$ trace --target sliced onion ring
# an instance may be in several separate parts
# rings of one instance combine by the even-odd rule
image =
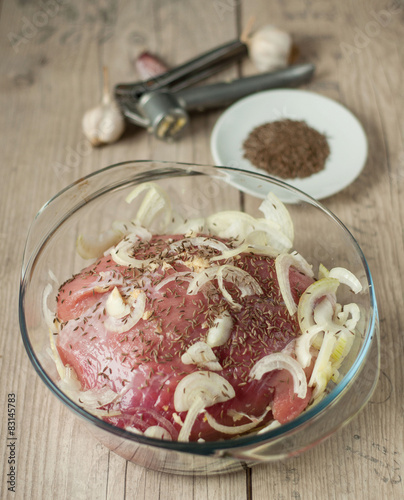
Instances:
[[[195,276],[195,273],[190,271],[186,271],[184,272],[175,272],[171,274],[158,283],[155,287],[155,291],[159,290],[167,284],[172,281],[178,280],[179,281],[192,281]]]
[[[108,410],[100,409],[101,407],[115,402],[123,393],[116,393],[106,386],[98,389],[91,389],[84,391],[81,390],[81,385],[73,368],[69,366],[65,366],[63,376],[58,383],[61,390],[71,399],[77,404],[93,415],[99,417],[120,415],[121,411]]]
[[[323,278],[320,280],[316,281],[307,288],[300,298],[297,311],[299,324],[302,333],[305,333],[311,326],[315,324],[313,315],[313,311],[315,306],[319,300],[326,296],[330,297],[332,301],[336,302],[336,292],[340,282],[334,278]]]
[[[174,440],[178,437],[178,433],[174,426],[168,419],[161,415],[161,413],[156,410],[152,408],[148,408],[147,410],[143,407],[132,407],[132,411],[136,412],[138,414],[147,414],[152,417],[156,420],[158,426],[163,428],[167,430]],[[130,416],[130,425],[132,426],[136,425],[139,427],[144,427],[144,421],[142,420],[135,414]],[[179,424],[182,425],[182,422]]]
[[[205,237],[194,237],[178,240],[170,244],[170,250],[176,250],[179,248],[187,246],[194,246],[199,248],[202,247],[206,247],[214,249],[219,251],[222,253],[228,251],[229,249],[225,244],[218,240],[213,238]]]
[[[134,258],[131,254],[134,247],[142,241],[149,241],[152,235],[148,230],[142,227],[138,227],[135,231],[128,235],[118,243],[115,247],[111,249],[110,254],[112,258],[117,264],[133,268],[133,267],[137,268],[142,267],[150,263],[153,259],[147,259],[143,260]]]
[[[233,238],[239,242],[243,241],[248,233],[255,229],[256,219],[250,215],[246,213],[238,211],[228,211],[218,212],[206,218],[207,226],[209,233],[224,238]]]
[[[125,199],[126,203],[130,203],[144,191],[148,190],[138,210],[136,217],[136,223],[137,223],[146,227],[150,227],[157,217],[162,213],[164,213],[164,224],[167,228],[172,218],[172,212],[171,203],[166,192],[157,184],[153,182],[147,182],[137,186],[129,193]]]
[[[342,311],[338,315],[338,317],[342,323],[345,327],[352,331],[354,330],[360,318],[360,310],[359,306],[355,303],[351,303],[343,306]]]
[[[230,435],[235,435],[244,433],[256,427],[260,424],[267,414],[269,410],[267,409],[264,414],[259,417],[252,417],[248,416],[252,422],[236,426],[229,426],[218,423],[215,418],[206,411],[205,414],[208,424],[215,430],[222,433]]]
[[[235,302],[227,291],[224,286],[223,280],[229,281],[235,284],[241,292],[241,297],[248,295],[252,295],[256,294],[259,295],[264,292],[256,280],[247,272],[235,266],[224,265],[219,268],[217,276],[218,281],[218,285],[225,299],[234,307],[239,308],[241,306]]]
[[[216,256],[210,259],[210,262],[213,262],[221,260],[227,260],[238,255],[242,253],[250,253],[254,254],[265,255],[273,258],[279,255],[279,251],[269,246],[259,245],[251,243],[243,243],[238,246],[225,252],[221,255]]]
[[[235,266],[226,264],[222,266],[214,266],[203,271],[197,274],[191,282],[186,293],[189,295],[196,295],[202,287],[208,282],[217,279],[218,281],[218,285],[227,301],[232,305],[236,307],[238,306],[233,300],[230,295],[224,287],[223,280],[230,281],[238,286],[242,296],[256,294],[258,295],[263,293],[261,287],[253,277],[247,272]]]
[[[100,234],[98,237],[87,237],[81,234],[77,237],[76,244],[76,248],[77,252],[82,258],[87,259],[91,259],[100,257],[104,252],[112,246],[118,243],[121,238],[122,238],[123,234],[120,230],[110,229]]]
[[[329,273],[328,277],[338,279],[339,282],[348,286],[349,286],[352,291],[356,294],[362,291],[362,286],[360,282],[353,273],[345,268],[340,267],[336,267],[331,269]]]
[[[319,265],[318,274],[318,278],[320,279],[325,278],[329,276],[329,271],[321,262]]]
[[[303,334],[296,339],[296,347],[295,352],[297,360],[304,369],[309,366],[312,359],[312,355],[310,349],[312,345],[317,337],[324,333],[324,327],[319,325],[314,325],[308,329],[308,331]],[[320,344],[321,347],[321,341]]]
[[[115,318],[110,316],[105,320],[104,325],[107,330],[117,333],[123,333],[128,331],[136,325],[138,321],[142,318],[145,310],[146,300],[146,295],[142,290],[137,297],[135,303],[131,307],[131,311],[129,315],[120,319]]]
[[[336,338],[332,332],[325,332],[323,341],[313,369],[309,382],[309,387],[315,387],[311,398],[315,399],[323,393],[333,373],[333,368],[331,364],[330,358],[336,343]]]
[[[333,324],[333,318],[335,311],[335,305],[331,302],[330,297],[325,297],[317,304],[316,304],[313,310],[313,316],[314,322],[318,325],[328,325]]]
[[[259,209],[264,215],[266,219],[270,220],[278,224],[279,228],[281,228],[286,237],[293,243],[294,237],[294,228],[292,220],[288,210],[287,210],[285,206],[274,193],[270,192],[260,206]]]
[[[280,370],[284,369],[290,372],[293,378],[294,386],[294,391],[300,399],[306,398],[307,390],[307,382],[305,373],[301,365],[289,355],[282,353],[273,353],[263,357],[254,365],[250,372],[250,377],[257,380],[260,380],[264,374],[274,370]]]
[[[215,372],[203,371],[198,371],[185,376],[179,383],[176,388],[174,395],[174,406],[177,412],[188,411],[177,441],[188,441],[192,428],[199,413],[205,408],[224,401],[234,398],[235,392],[233,388],[229,382]]]
[[[275,261],[275,266],[279,287],[284,301],[290,315],[292,316],[297,312],[297,307],[292,295],[290,284],[290,279],[289,275],[290,271],[290,267],[294,267],[299,271],[311,278],[314,276],[312,268],[302,256],[296,252],[290,253],[292,254],[283,253],[278,256]]]
[[[234,283],[240,289],[242,297],[246,295],[251,295],[255,294],[259,295],[263,293],[262,289],[256,280],[247,272],[235,266],[226,264],[222,266],[214,266],[203,271],[197,274],[188,287],[187,294],[192,295],[196,294],[206,282],[217,279],[219,288],[222,293],[224,298],[235,308],[240,308],[241,306],[234,301],[224,285],[224,280]]]
[[[187,365],[192,364],[196,365],[200,368],[204,368],[213,371],[219,371],[223,369],[219,362],[211,347],[206,343],[202,341],[198,341],[190,346],[181,356],[181,362]]]
[[[342,364],[352,347],[355,337],[355,336],[351,331],[344,327],[336,336],[336,343],[330,357],[330,360],[334,369],[338,369]]]

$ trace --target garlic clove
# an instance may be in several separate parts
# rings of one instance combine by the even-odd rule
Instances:
[[[206,343],[211,347],[215,347],[220,346],[226,343],[230,337],[233,325],[233,321],[229,311],[225,311],[217,317],[215,321],[213,326],[208,331]]]
[[[106,304],[106,311],[108,315],[118,319],[122,318],[130,313],[130,306],[125,303],[117,287],[115,287],[108,297]]]

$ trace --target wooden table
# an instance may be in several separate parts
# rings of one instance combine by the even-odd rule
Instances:
[[[404,321],[402,277],[404,273],[403,221],[404,217],[404,2],[400,1],[315,1],[219,0],[182,2],[107,0],[80,2],[76,0],[18,1],[6,0],[1,3],[0,121],[1,181],[0,271],[1,283],[0,385],[2,498],[36,499],[240,499],[403,499],[404,451],[403,347]],[[297,458],[257,467],[237,474],[212,477],[180,477],[153,472],[129,463],[96,442],[66,408],[57,402],[33,370],[20,339],[17,311],[17,299],[21,257],[28,227],[41,205],[70,182],[99,168],[127,159],[167,159],[187,162],[212,163],[208,140],[219,111],[194,116],[187,136],[172,145],[159,142],[144,131],[131,126],[117,144],[93,150],[82,136],[80,123],[83,112],[100,100],[102,65],[108,65],[112,84],[137,80],[133,61],[143,46],[159,54],[172,66],[208,49],[237,37],[251,15],[255,15],[259,26],[270,22],[291,32],[300,51],[300,61],[311,61],[317,65],[316,76],[307,88],[345,104],[362,122],[369,140],[369,156],[362,174],[347,189],[323,201],[325,205],[341,218],[359,241],[373,273],[380,310],[382,350],[382,370],[377,390],[364,411],[347,426],[322,444]],[[16,493],[7,491],[7,474],[10,470],[7,442],[7,397],[16,394]],[[217,80],[253,72],[247,61],[219,75]]]

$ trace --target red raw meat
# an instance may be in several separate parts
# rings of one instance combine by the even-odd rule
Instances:
[[[190,271],[183,263],[172,259],[169,266],[160,265],[151,271],[135,270],[116,264],[110,256],[103,257],[61,286],[57,300],[57,314],[63,325],[56,344],[62,361],[74,368],[84,390],[101,388],[106,385],[123,396],[112,408],[121,411],[122,416],[105,419],[121,427],[132,426],[143,432],[148,426],[162,424],[176,440],[180,428],[172,399],[176,386],[185,375],[199,369],[194,365],[183,365],[181,356],[189,346],[200,340],[205,341],[208,330],[220,311],[227,310],[233,319],[232,335],[225,344],[213,349],[223,369],[217,372],[231,383],[236,393],[234,399],[206,408],[208,412],[224,425],[241,425],[250,421],[246,416],[238,420],[232,419],[235,411],[258,417],[262,416],[272,401],[273,407],[262,422],[267,422],[274,418],[283,423],[295,418],[307,406],[311,392],[302,401],[293,392],[290,373],[282,371],[265,375],[260,382],[249,379],[250,368],[262,357],[281,350],[300,333],[296,318],[288,314],[280,293],[273,258],[242,253],[233,264],[250,273],[263,289],[263,294],[242,297],[238,288],[233,284],[225,281],[225,285],[235,301],[242,305],[241,310],[233,309],[223,297],[215,279],[195,295],[186,295],[189,281],[179,278],[156,290],[155,285],[171,273]],[[110,292],[116,285],[123,294],[127,286],[133,287],[136,283],[145,291],[147,297],[145,315],[133,328],[123,333],[114,333],[105,328],[105,305]],[[202,411],[194,424],[190,439],[211,440],[230,437],[213,430],[207,422]],[[168,248],[169,241],[183,237],[178,235],[170,238],[155,236],[135,253],[135,258],[144,258],[150,254],[156,255]],[[290,279],[296,300],[312,281],[291,268]],[[184,421],[187,412],[181,412],[178,416]]]

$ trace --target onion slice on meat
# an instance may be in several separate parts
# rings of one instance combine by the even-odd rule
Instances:
[[[79,396],[79,402],[87,409],[96,409],[109,404],[115,401],[119,396],[119,394],[115,392],[107,386],[97,389],[93,389],[84,391],[80,391]]]
[[[225,299],[234,307],[238,308],[241,306],[235,302],[224,286],[224,280],[232,282],[240,289],[242,297],[246,295],[251,295],[255,294],[259,295],[263,293],[262,289],[256,280],[247,272],[235,266],[226,264],[222,266],[213,266],[197,274],[191,282],[186,293],[189,295],[194,295],[208,282],[217,279],[219,288],[221,291]]]
[[[204,368],[213,371],[219,371],[223,369],[219,362],[211,347],[206,343],[202,341],[198,341],[190,346],[181,357],[181,362],[187,365],[192,364],[196,365],[200,368]]]
[[[218,423],[215,418],[206,411],[205,414],[208,424],[215,430],[222,433],[230,435],[234,435],[241,434],[247,432],[256,427],[260,424],[267,414],[269,410],[267,408],[263,415],[259,417],[247,416],[252,422],[236,426],[228,426]]]
[[[155,287],[155,291],[159,290],[172,281],[192,281],[195,276],[195,273],[190,271],[187,271],[183,272],[175,272],[171,274],[158,283]]]
[[[216,213],[207,217],[206,220],[207,228],[210,234],[224,238],[231,238],[241,243],[250,232],[255,229],[256,219],[250,215],[246,213],[238,211],[233,211],[229,210]]]
[[[260,380],[264,374],[274,370],[282,370],[284,369],[290,372],[293,378],[294,386],[294,391],[298,397],[302,399],[306,397],[307,391],[307,382],[305,373],[301,365],[292,357],[284,353],[273,353],[263,357],[253,366],[250,372],[250,377],[257,380]]]
[[[293,316],[296,312],[298,308],[293,298],[290,285],[290,279],[289,275],[291,266],[295,268],[299,271],[311,278],[314,276],[312,268],[302,256],[296,252],[290,253],[292,254],[283,253],[278,256],[275,261],[275,268],[279,286],[281,293],[283,299],[290,315]]]
[[[222,253],[228,251],[229,249],[225,244],[218,240],[213,238],[205,237],[194,237],[178,240],[170,244],[169,249],[175,251],[184,249],[187,250],[189,246],[199,247],[197,248],[204,247],[211,248],[217,250]]]
[[[265,219],[257,219],[254,230],[247,234],[245,240],[250,242],[259,239],[266,245],[271,247],[279,253],[287,253],[292,247],[293,243],[283,232],[281,228],[273,221]]]
[[[359,306],[355,303],[351,303],[343,306],[341,312],[337,316],[340,323],[348,329],[352,331],[355,329],[357,324],[360,319],[360,310]]]
[[[312,372],[308,385],[311,387],[315,386],[312,396],[314,400],[323,393],[333,373],[333,368],[330,359],[331,356],[336,343],[335,335],[331,332],[325,332],[323,341]]]
[[[330,299],[333,297],[326,296],[315,305],[313,311],[313,316],[314,322],[318,325],[331,325],[334,323],[333,319],[335,312],[335,305]]]
[[[152,259],[147,259],[143,260],[134,258],[131,254],[133,252],[133,248],[137,246],[142,241],[149,241],[152,235],[148,230],[142,227],[137,227],[135,231],[123,238],[116,246],[111,249],[110,254],[112,258],[117,264],[133,268],[138,268],[146,265],[150,263]]]
[[[313,344],[320,336],[322,341],[323,335],[325,330],[323,326],[319,325],[313,325],[303,334],[296,339],[296,347],[295,352],[297,360],[304,369],[310,365],[312,359],[312,355],[310,349]],[[321,341],[319,344],[321,348]]]
[[[146,300],[146,294],[141,290],[133,304],[131,304],[131,310],[130,314],[119,319],[112,316],[107,317],[104,323],[105,328],[110,331],[117,333],[123,333],[128,331],[136,325],[138,321],[142,318],[145,310]]]
[[[101,409],[102,406],[108,405],[116,401],[121,395],[111,390],[109,387],[105,386],[101,388],[89,389],[85,391],[81,390],[81,385],[73,368],[69,366],[65,366],[62,374],[59,372],[61,379],[58,383],[58,385],[63,392],[79,406],[80,406],[93,415],[99,417],[120,415],[119,411]]]
[[[125,429],[137,432],[143,434],[137,427],[144,427],[144,419],[137,416],[140,414],[144,417],[145,414],[150,415],[156,422],[156,426],[164,429],[168,432],[172,439],[177,439],[178,433],[173,424],[158,411],[152,408],[145,408],[140,406],[138,407],[132,407],[131,410],[135,413],[132,415],[130,415],[129,421],[129,425]],[[146,436],[146,431],[144,433]]]
[[[196,274],[190,283],[187,290],[187,295],[194,295],[198,293],[207,282],[212,281],[216,278],[217,272],[220,266],[214,266]]]
[[[242,253],[250,253],[269,256],[274,258],[279,255],[279,251],[269,246],[259,245],[252,243],[246,243],[241,244],[235,248],[222,253],[222,254],[211,258],[209,262],[213,262],[221,260],[227,260],[238,255]]]
[[[227,380],[216,373],[207,371],[198,371],[185,376],[179,383],[176,388],[174,395],[174,407],[177,412],[187,411],[187,414],[177,441],[188,441],[192,428],[199,413],[204,409],[217,403],[224,402],[235,397],[235,392],[232,386]]]
[[[327,297],[335,303],[336,301],[336,292],[339,286],[339,281],[334,278],[323,278],[323,279],[316,281],[307,288],[300,298],[297,311],[299,324],[301,330],[303,334],[309,329],[309,327],[315,324],[313,312],[315,306],[322,298]]]
[[[241,292],[241,297],[248,295],[260,295],[264,292],[261,287],[255,279],[247,272],[237,267],[238,266],[223,265],[218,269],[217,278],[219,287],[225,299],[233,306],[239,308],[241,306],[235,302],[227,291],[224,286],[223,280],[229,281],[236,285]]]
[[[333,350],[331,354],[330,358],[333,368],[338,369],[342,364],[352,347],[355,337],[353,333],[346,328],[343,328],[336,336],[336,342]]]

